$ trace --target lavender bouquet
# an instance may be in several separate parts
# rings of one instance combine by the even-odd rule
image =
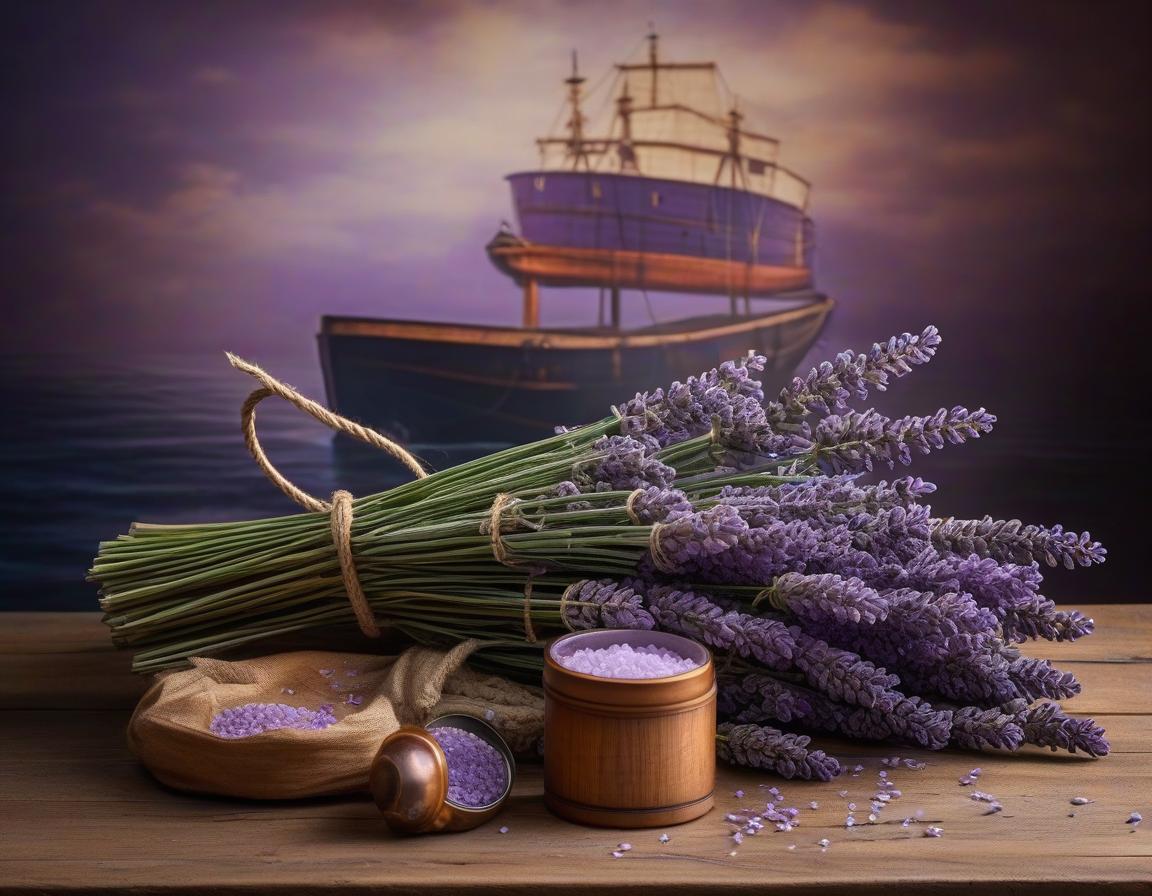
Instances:
[[[828,779],[840,770],[836,760],[808,747],[807,731],[909,743],[926,748],[1015,749],[1026,743],[1101,757],[1109,750],[1102,728],[1064,714],[1056,702],[1080,692],[1076,677],[1018,649],[1029,639],[1074,640],[1092,632],[1092,620],[1043,598],[1041,564],[1071,568],[1103,562],[1106,551],[1087,534],[993,519],[965,520],[936,516],[926,501],[936,487],[915,477],[866,482],[866,474],[989,432],[996,419],[982,408],[894,418],[852,407],[933,357],[941,339],[933,327],[827,361],[769,399],[757,378],[765,359],[754,355],[625,402],[601,421],[430,475],[398,488],[351,502],[350,548],[358,590],[374,619],[426,643],[443,644],[474,637],[486,641],[481,661],[506,674],[539,674],[542,638],[560,631],[602,627],[667,630],[690,636],[714,649],[720,672],[720,756],[790,776]],[[116,643],[138,647],[136,670],[157,671],[200,655],[294,631],[364,619],[348,601],[348,566],[336,555],[327,513],[309,513],[269,520],[196,526],[134,526],[130,535],[102,544],[92,572]]]

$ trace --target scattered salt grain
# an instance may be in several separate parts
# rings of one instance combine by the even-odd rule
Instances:
[[[827,849],[831,842],[826,838],[825,838],[818,841],[818,845],[823,849]]]
[[[671,838],[668,834],[664,833],[658,838],[660,843],[666,843],[670,842]]]
[[[363,703],[363,698],[359,695],[353,694],[349,694],[345,702],[349,705],[355,706],[359,706]]]
[[[904,766],[910,769],[917,770],[925,768],[927,764],[926,762],[913,759],[903,759]]]
[[[963,786],[967,786],[973,784],[976,779],[971,776],[965,776],[958,779],[959,785]]]
[[[983,814],[988,815],[996,814],[1002,811],[1003,807],[998,801],[992,801],[988,806],[986,810]]]
[[[502,796],[508,786],[508,770],[506,762],[498,750],[481,737],[462,729],[445,726],[433,728],[430,732],[440,745],[447,759],[449,779],[448,800],[458,805],[472,808],[490,805]]]
[[[787,850],[791,851],[796,849],[796,844],[791,844],[787,846]]]
[[[1142,823],[1142,817],[1141,813],[1137,812],[1132,812],[1128,818],[1125,823],[1130,824],[1136,825]]]
[[[498,829],[500,834],[505,834],[509,832],[509,828],[506,826],[502,826]]]
[[[878,819],[878,815],[874,813],[870,813],[867,820],[871,823],[875,823]]]
[[[848,791],[846,790],[842,790],[838,792],[838,796],[842,798],[843,798],[847,797],[848,793]]]
[[[820,808],[817,801],[811,801],[809,804],[809,808],[813,810]]]
[[[924,836],[928,837],[937,838],[941,837],[943,833],[943,828],[936,826],[928,826],[924,831]]]
[[[745,790],[739,789],[734,792],[734,796],[737,798],[743,798],[745,795]]]
[[[1095,801],[1082,796],[1078,796],[1070,799],[1070,803],[1073,805],[1080,806],[1088,804]]]
[[[976,767],[968,773],[970,777],[977,778],[982,774],[982,768]]]
[[[611,853],[612,857],[616,859],[623,857],[624,853],[618,850]]]
[[[285,704],[250,703],[220,711],[210,722],[209,730],[218,737],[232,739],[251,737],[269,731],[285,729],[310,730],[322,730],[338,721],[332,713],[332,706],[327,704],[314,711],[303,707],[295,707]]]
[[[584,648],[573,651],[570,655],[556,657],[557,661],[566,668],[576,672],[604,678],[633,679],[661,678],[680,674],[695,668],[699,665],[695,660],[685,658],[670,650],[652,645],[634,647],[630,644],[614,644],[601,648]]]
[[[294,695],[295,693],[294,689],[285,687],[286,688],[282,688],[282,693],[288,695]]]
[[[857,804],[854,802],[849,802],[847,807],[850,811],[854,811],[857,807]]]
[[[319,674],[325,677],[329,677],[335,673],[335,670],[331,669],[320,669]]]
[[[853,816],[849,815],[846,819],[845,823],[845,827],[848,828],[854,827],[856,823]]]
[[[632,845],[627,842],[622,842],[618,845],[618,849],[625,852],[632,850]]]
[[[991,795],[983,791],[975,790],[970,793],[969,798],[975,801],[980,801],[988,803],[992,803],[996,802],[995,798]]]

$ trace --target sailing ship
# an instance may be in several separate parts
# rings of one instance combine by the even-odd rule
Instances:
[[[608,122],[597,132],[585,114],[585,83],[573,55],[563,132],[537,140],[539,166],[508,175],[518,228],[505,223],[486,247],[491,262],[518,285],[522,300],[521,327],[338,316],[323,316],[319,341],[329,404],[337,411],[411,442],[510,441],[547,435],[556,424],[574,424],[600,418],[614,402],[756,350],[767,357],[766,386],[783,383],[820,333],[834,302],[813,288],[814,227],[808,214],[810,185],[778,162],[779,141],[750,128],[714,62],[671,62],[660,59],[658,35],[647,35],[647,59],[615,65],[609,95],[615,98]],[[621,308],[625,291],[640,292],[650,309],[649,293],[692,293],[717,306],[698,316],[625,327]],[[555,328],[541,326],[541,287],[598,289],[598,320],[594,326]]]

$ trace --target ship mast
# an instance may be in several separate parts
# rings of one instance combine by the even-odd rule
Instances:
[[[617,98],[617,113],[621,123],[621,136],[616,146],[621,172],[639,173],[635,150],[632,144],[632,98],[630,94],[628,81],[626,76],[623,82],[621,95]]]
[[[587,80],[579,75],[578,68],[577,52],[572,50],[572,75],[564,81],[569,86],[569,100],[571,111],[570,118],[568,123],[569,129],[568,152],[573,161],[573,170],[578,169],[582,159],[586,169],[591,170],[588,154],[585,147],[584,132],[585,117],[581,110],[581,85]]]
[[[650,22],[650,32],[647,36],[649,47],[649,66],[651,70],[650,85],[650,107],[655,108],[657,104],[658,95],[657,82],[659,67],[658,58],[658,45],[659,37]]]

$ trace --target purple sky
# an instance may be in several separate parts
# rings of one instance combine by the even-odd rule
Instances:
[[[909,330],[935,318],[962,320],[993,309],[1043,317],[1071,307],[1088,292],[1118,288],[1136,293],[1148,285],[1129,280],[1148,233],[1147,41],[1148,17],[1140,4],[996,3],[431,3],[6,3],[5,188],[5,348],[233,348],[242,352],[309,351],[318,316],[326,312],[512,323],[518,316],[517,290],[487,262],[482,246],[511,210],[503,174],[534,164],[534,141],[556,116],[571,47],[592,80],[636,47],[653,19],[668,58],[717,60],[747,114],[782,140],[782,162],[813,181],[820,285],[841,300],[841,320],[884,319]],[[583,322],[595,313],[584,295],[551,290],[544,296],[545,323]],[[664,302],[660,315],[684,307]]]

